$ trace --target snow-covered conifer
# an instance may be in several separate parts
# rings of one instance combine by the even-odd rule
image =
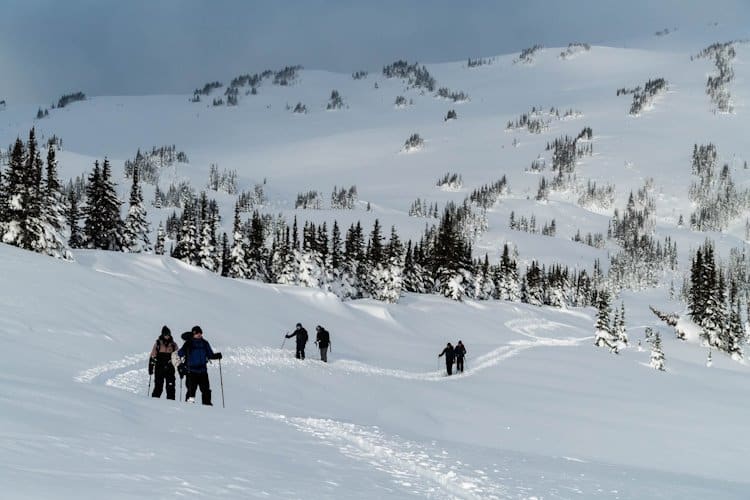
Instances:
[[[164,228],[160,221],[157,231],[157,236],[155,245],[154,250],[155,255],[163,255],[165,252],[165,242],[166,236]]]
[[[132,183],[129,202],[128,214],[125,221],[125,249],[133,253],[148,252],[152,250],[149,238],[149,234],[150,230],[146,212],[143,203],[143,198],[140,185],[139,168],[137,164],[133,166],[132,179]]]

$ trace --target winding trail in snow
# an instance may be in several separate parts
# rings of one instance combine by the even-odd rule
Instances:
[[[423,498],[472,500],[479,499],[535,498],[527,495],[530,491],[520,485],[504,485],[492,479],[497,470],[488,472],[473,467],[455,458],[435,444],[421,444],[385,434],[377,427],[366,427],[330,419],[303,417],[290,417],[265,411],[244,410],[257,418],[271,419],[290,426],[303,433],[314,436],[352,459],[361,461],[390,476],[395,484],[406,492]],[[328,364],[313,362],[301,362],[293,357],[291,352],[273,348],[240,347],[225,349],[224,364],[248,367],[328,370],[333,373],[358,374],[429,382],[455,380],[478,374],[528,350],[539,347],[573,347],[593,337],[572,337],[554,338],[542,336],[545,331],[558,331],[571,326],[538,318],[522,318],[508,321],[503,326],[524,338],[511,341],[471,360],[472,364],[461,376],[445,377],[442,371],[426,372],[413,372],[378,367],[351,360],[341,360]],[[78,373],[73,379],[81,383],[97,383],[134,393],[141,393],[147,379],[146,365],[148,354],[144,352],[99,365]]]
[[[226,349],[225,366],[231,366],[298,369],[302,368],[383,377],[388,377],[407,380],[436,381],[459,380],[464,377],[475,375],[521,353],[526,350],[539,347],[573,347],[594,337],[573,337],[555,338],[539,336],[542,331],[558,331],[563,328],[571,328],[567,325],[539,318],[524,318],[507,321],[504,326],[510,330],[526,338],[511,341],[507,344],[472,359],[469,366],[461,376],[446,377],[442,370],[427,372],[415,372],[379,367],[356,361],[343,359],[327,364],[315,362],[301,362],[293,357],[291,352],[273,348],[236,347]],[[102,364],[78,373],[74,378],[77,382],[88,383],[103,377],[105,385],[136,393],[141,392],[146,376],[147,352],[128,356],[122,359]]]

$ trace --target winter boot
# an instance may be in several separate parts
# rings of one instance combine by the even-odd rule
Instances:
[[[211,400],[211,390],[206,390],[208,391],[202,392],[202,404],[205,405],[212,405]]]

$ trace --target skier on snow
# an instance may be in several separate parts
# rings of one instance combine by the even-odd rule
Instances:
[[[207,405],[212,405],[211,400],[211,393],[207,367],[208,361],[214,359],[222,359],[222,355],[220,352],[214,353],[209,343],[203,337],[202,327],[195,325],[190,332],[186,332],[181,336],[185,341],[184,345],[178,350],[178,356],[183,359],[187,369],[186,391],[186,401],[194,402],[197,389],[200,388],[202,396],[202,404]]]
[[[308,335],[307,330],[303,328],[301,323],[297,323],[294,332],[284,336],[287,338],[296,337],[296,349],[295,358],[305,360],[305,354],[304,350],[308,339]]]
[[[148,369],[149,376],[155,374],[155,384],[151,397],[160,398],[166,382],[166,397],[171,400],[175,400],[175,371],[171,359],[172,353],[177,351],[177,344],[173,341],[170,330],[166,325],[162,327],[160,336],[157,338],[150,354]]]
[[[438,356],[439,357],[445,356],[446,366],[448,376],[452,375],[452,366],[454,362],[455,352],[452,345],[449,341],[444,349]]]
[[[331,345],[329,332],[319,324],[316,328],[316,339],[315,344],[317,344],[320,351],[321,360],[324,362],[327,362],[327,352]]]

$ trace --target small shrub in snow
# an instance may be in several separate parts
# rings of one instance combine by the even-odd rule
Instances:
[[[417,151],[421,149],[424,145],[424,141],[418,133],[414,133],[405,141],[404,145],[404,149],[406,152]]]
[[[467,68],[473,68],[493,64],[495,59],[493,58],[475,58],[477,59],[468,58],[467,64]]]
[[[209,180],[207,186],[208,189],[215,191],[222,191],[231,194],[237,194],[237,174],[236,170],[230,170],[224,169],[224,172],[219,172],[217,164],[210,164]]]
[[[85,94],[81,91],[73,93],[64,95],[60,97],[57,104],[57,108],[62,108],[66,106],[71,103],[85,100],[86,98]],[[54,108],[55,106],[51,106]]]
[[[459,190],[462,188],[463,184],[462,178],[460,174],[454,173],[446,173],[442,178],[438,179],[436,185],[440,188],[444,190]]]
[[[520,54],[518,58],[513,60],[514,64],[519,63],[529,64],[533,62],[533,58],[536,52],[542,49],[542,45],[537,44],[529,48],[523,49]]]
[[[355,80],[359,80],[367,78],[369,72],[365,71],[357,71],[352,74],[352,78]]]
[[[562,59],[568,59],[578,54],[589,51],[591,47],[588,43],[569,43],[568,47],[560,53],[559,57]]]
[[[331,209],[354,209],[358,199],[357,189],[355,185],[352,185],[348,190],[343,187],[339,190],[337,186],[334,186],[331,196]]]
[[[306,209],[318,209],[318,210],[323,208],[322,197],[318,191],[314,190],[309,191],[304,193],[299,193],[295,202],[295,209],[299,208]]]
[[[344,106],[344,102],[341,96],[338,91],[334,89],[331,93],[331,95],[327,104],[326,107],[327,110],[331,110],[340,109]]]
[[[444,121],[455,120],[457,119],[457,115],[455,110],[452,109],[448,111],[445,118],[444,117]]]

